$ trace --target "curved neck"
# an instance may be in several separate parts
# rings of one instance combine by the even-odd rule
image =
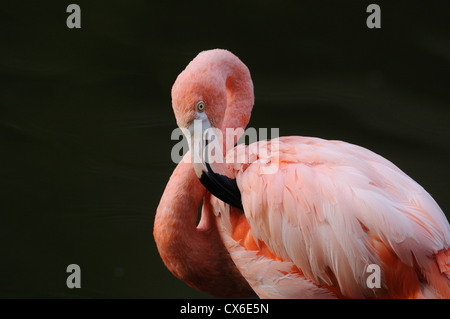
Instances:
[[[233,141],[229,141],[227,145],[235,145],[245,129],[250,119],[251,113],[254,103],[254,92],[253,83],[248,68],[237,58],[223,68],[226,79],[225,83],[227,94],[227,103],[221,127],[224,137],[227,128],[236,129],[242,129],[240,133],[236,135]],[[223,151],[227,152],[228,150],[225,146]]]
[[[248,284],[238,271],[221,240],[215,224],[215,217],[212,213],[209,203],[209,194],[200,183],[190,163],[181,162],[174,171],[167,185],[157,210],[154,228],[154,235],[158,250],[168,269],[178,278],[184,281],[190,286],[215,296],[222,297],[241,297],[250,296],[254,294]],[[198,210],[205,195],[205,205],[203,206],[202,219],[198,227],[196,225]]]

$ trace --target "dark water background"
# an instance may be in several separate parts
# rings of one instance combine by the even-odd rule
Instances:
[[[280,127],[280,135],[301,135],[343,140],[367,147],[394,162],[430,192],[449,217],[450,209],[450,142],[450,48],[449,7],[445,1],[377,1],[382,11],[382,29],[372,31],[365,26],[367,1],[260,1],[199,2],[109,1],[73,1],[82,7],[82,29],[72,31],[66,27],[68,1],[0,1],[0,297],[206,297],[172,276],[161,262],[152,235],[154,214],[165,185],[175,165],[171,162],[170,151],[175,142],[169,136],[176,125],[171,108],[170,89],[177,75],[199,51],[218,47],[229,49],[241,58],[251,71],[255,87],[256,102],[250,124],[254,127]],[[66,287],[66,266],[73,263],[80,264],[82,288],[71,290]]]

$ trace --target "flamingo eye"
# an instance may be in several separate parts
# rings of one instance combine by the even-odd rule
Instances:
[[[205,108],[205,103],[202,101],[198,101],[196,105],[196,108],[198,112],[203,112]]]

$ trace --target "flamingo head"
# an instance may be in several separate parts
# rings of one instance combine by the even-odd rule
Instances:
[[[220,72],[214,64],[214,61],[208,53],[209,51],[204,51],[195,58],[177,78],[172,88],[172,104],[179,128],[188,128],[198,116],[198,114],[204,112],[213,127],[220,127],[222,123],[223,118],[227,105],[227,93],[224,79]]]
[[[178,126],[187,129],[195,119],[199,119],[199,113],[204,113],[212,127],[220,129],[241,127],[245,128],[249,120],[254,100],[253,85],[248,68],[231,52],[221,49],[214,49],[199,53],[178,76],[172,88],[172,104]]]
[[[248,68],[233,54],[226,50],[216,49],[200,52],[188,65],[184,71],[179,74],[172,88],[172,104],[178,126],[183,130],[188,140],[191,153],[191,159],[196,173],[200,180],[213,194],[222,199],[221,193],[228,193],[226,202],[240,208],[240,197],[228,196],[231,192],[236,194],[235,180],[230,182],[229,173],[223,162],[223,149],[228,150],[225,140],[226,128],[245,128],[249,120],[254,100],[253,91],[253,85]],[[236,136],[232,138],[234,144],[240,136]],[[215,186],[215,190],[210,189]]]

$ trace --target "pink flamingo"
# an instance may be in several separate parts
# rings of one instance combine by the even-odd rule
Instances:
[[[207,163],[188,163],[189,153],[173,172],[158,206],[155,220],[154,235],[162,260],[172,273],[192,287],[219,297],[243,297],[257,295],[262,298],[450,298],[450,226],[440,207],[424,189],[388,160],[364,148],[343,142],[304,137],[282,137],[276,140],[279,146],[279,159],[275,162],[271,156],[255,153],[255,147],[240,145],[234,151],[249,154],[250,163],[212,166]],[[252,82],[248,68],[231,52],[217,49],[200,53],[177,78],[172,90],[172,103],[178,126],[193,131],[194,119],[201,120],[205,127],[228,128],[246,128],[254,101]],[[380,285],[368,285],[368,265],[377,264],[380,270]],[[271,164],[277,165],[278,171],[273,174],[261,174],[261,169]],[[258,142],[259,149],[270,149],[275,140]],[[202,204],[201,222],[196,226],[198,210]],[[198,141],[206,147],[205,140]]]

